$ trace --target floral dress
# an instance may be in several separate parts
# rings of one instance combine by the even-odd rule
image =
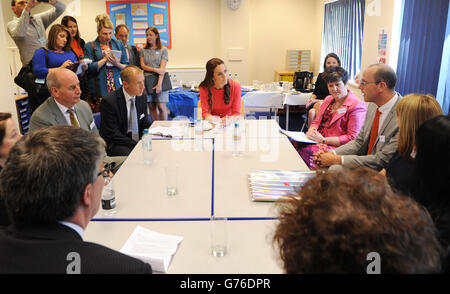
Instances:
[[[108,93],[116,90],[116,88],[114,80],[113,70],[113,66],[109,66],[105,65],[106,66],[106,70],[107,80],[106,78],[107,84],[107,91]],[[109,54],[110,49],[111,50],[110,46],[106,45],[101,45],[103,55]]]

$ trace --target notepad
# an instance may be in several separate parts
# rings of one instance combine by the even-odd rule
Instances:
[[[316,144],[317,142],[314,141],[307,138],[306,134],[303,132],[298,132],[288,131],[281,129],[280,128],[280,132],[284,134],[295,141],[299,142],[306,143]]]
[[[292,171],[270,170],[254,170],[249,175],[249,187],[253,202],[254,201],[275,201],[284,199],[288,199],[293,197],[297,197],[297,192],[308,180],[316,175],[316,171]]]
[[[167,127],[161,126],[157,126],[150,129],[149,128],[149,133],[153,135],[157,135],[165,137],[182,137],[183,135],[184,127],[182,126],[175,126]]]
[[[177,250],[179,244],[185,237],[163,234],[152,231],[140,226],[136,226],[136,227],[120,251],[120,252],[138,259],[150,264],[152,267],[153,271],[166,273],[173,255],[174,255]]]
[[[111,56],[113,56],[119,60],[121,59],[121,57],[122,51],[118,50],[111,50],[110,53]],[[108,62],[107,61],[107,66],[110,67],[114,66],[113,65],[112,63]]]

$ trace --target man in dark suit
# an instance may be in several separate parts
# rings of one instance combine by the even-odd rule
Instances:
[[[0,193],[5,201],[12,223],[8,228],[0,231],[0,274],[11,273],[71,273],[91,274],[102,273],[128,273],[143,274],[152,272],[151,266],[139,260],[97,244],[83,241],[83,233],[91,219],[99,209],[106,170],[103,166],[104,142],[99,136],[78,127],[68,126],[53,126],[32,132],[20,140],[11,151],[0,180]]]
[[[121,41],[126,49],[127,55],[129,61],[129,65],[134,65],[140,67],[140,59],[138,51],[136,47],[129,44],[128,43],[129,30],[127,26],[124,24],[119,24],[115,29],[115,36],[117,40]]]
[[[107,143],[107,154],[110,156],[128,156],[142,136],[144,130],[150,126],[150,122],[148,121],[147,98],[143,93],[145,87],[143,71],[135,66],[128,66],[119,73],[123,83],[123,87],[115,91],[109,93],[103,97],[100,109],[101,111],[101,117],[100,134]]]

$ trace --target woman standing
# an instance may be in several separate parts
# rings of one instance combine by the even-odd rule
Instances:
[[[106,14],[96,16],[97,29],[98,37],[93,41],[85,44],[84,53],[85,51],[85,57],[92,60],[88,67],[88,71],[91,76],[91,82],[90,93],[98,97],[102,97],[108,93],[114,91],[122,86],[119,79],[120,77],[120,71],[128,65],[128,60],[126,52],[122,42],[112,39],[113,25],[108,15]],[[120,51],[120,57],[114,55],[116,51]]]
[[[213,58],[207,62],[205,79],[199,84],[200,92],[200,97],[202,112],[202,118],[205,119],[214,124],[220,120],[224,126],[227,118],[227,117],[240,118],[241,98],[241,88],[239,82],[228,80],[227,75],[227,69],[223,61],[217,58]]]
[[[80,33],[79,31],[77,22],[75,18],[71,16],[64,16],[61,21],[61,24],[65,26],[69,30],[72,40],[71,45],[71,49],[78,59],[80,63],[84,58],[85,52],[84,54],[85,41],[80,37]],[[82,92],[81,99],[86,100],[89,89],[89,79],[88,75],[86,71],[88,69],[86,64],[84,69],[83,67],[83,72],[78,76],[80,83],[80,88]]]
[[[146,38],[147,42],[144,48],[140,52],[140,64],[142,69],[144,70],[146,89],[148,96],[147,100],[149,107],[152,121],[158,120],[158,110],[159,112],[159,118],[162,120],[167,120],[168,115],[166,105],[169,100],[168,90],[163,90],[163,85],[164,77],[166,74],[166,65],[168,61],[168,52],[167,48],[163,47],[161,43],[160,35],[156,27],[148,27],[146,31]]]
[[[71,67],[78,60],[74,53],[71,50],[71,36],[67,28],[60,24],[55,24],[50,29],[48,36],[47,48],[41,48],[36,50],[33,57],[33,71],[38,79],[45,79],[47,75],[52,69],[57,67],[66,68]]]
[[[325,98],[319,110],[316,118],[311,124],[306,136],[318,144],[299,144],[296,146],[299,153],[307,165],[311,168],[315,168],[313,154],[321,150],[326,151],[334,149],[354,139],[358,134],[364,122],[367,109],[366,104],[355,96],[347,87],[348,78],[348,74],[346,70],[340,67],[332,67],[323,72],[323,78],[327,84],[328,89],[331,95]]]

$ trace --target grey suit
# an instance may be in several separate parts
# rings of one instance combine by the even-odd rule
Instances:
[[[53,97],[49,97],[42,105],[38,107],[31,117],[30,122],[30,132],[46,127],[50,126],[59,125],[68,125],[67,121],[60,109],[57,105]],[[99,132],[95,125],[94,120],[91,109],[88,103],[82,100],[74,106],[74,108],[81,128],[90,131],[98,135]]]
[[[54,97],[49,97],[44,103],[40,105],[32,115],[30,121],[30,132],[46,127],[57,125],[68,125],[67,121],[60,109],[56,103]],[[99,135],[99,132],[95,124],[91,109],[88,103],[82,100],[74,106],[74,108],[81,128]],[[127,157],[123,156],[117,156],[113,157],[105,156],[104,162],[109,163],[113,163],[114,161],[115,166],[111,172],[116,173]]]
[[[128,43],[125,47],[129,55],[129,65],[134,65],[140,68],[140,59],[138,51],[136,47],[129,44]]]
[[[372,126],[376,111],[378,107],[373,103],[368,103],[368,107],[365,121],[357,137],[346,144],[335,149],[336,154],[343,155],[343,166],[348,167],[364,166],[379,170],[380,170],[386,167],[389,161],[396,151],[398,147],[397,145],[398,127],[395,112],[396,106],[401,97],[399,93],[397,100],[392,108],[386,117],[380,130],[379,135],[372,150],[370,155],[367,155],[368,148]]]

